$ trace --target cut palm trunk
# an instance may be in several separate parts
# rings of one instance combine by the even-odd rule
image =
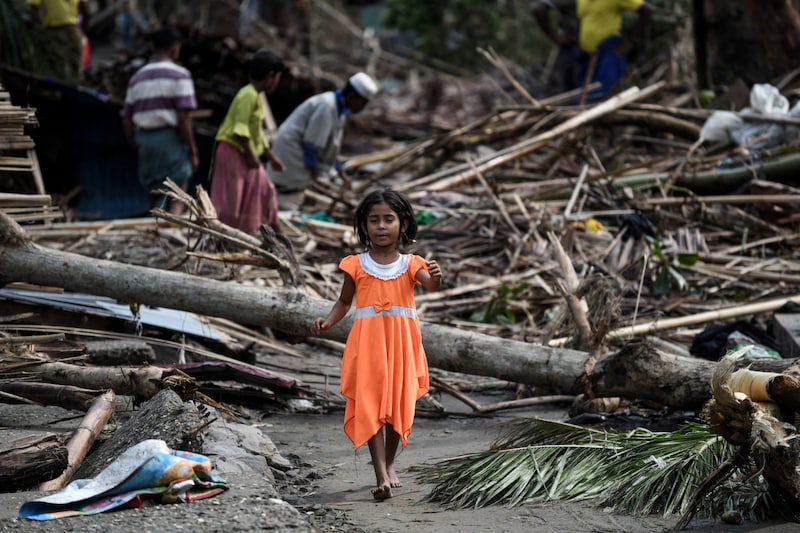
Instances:
[[[721,360],[711,377],[712,398],[708,403],[705,411],[710,423],[710,429],[738,447],[738,463],[752,465],[751,477],[762,474],[769,488],[780,494],[790,507],[796,509],[800,508],[800,476],[798,460],[800,456],[800,445],[797,441],[797,429],[794,425],[800,381],[790,375],[753,371],[746,369],[735,370],[736,360],[752,347],[744,346]],[[677,529],[681,529],[687,525],[705,495],[724,482],[734,473],[734,468],[722,469],[708,477],[701,485],[692,502],[678,522]]]

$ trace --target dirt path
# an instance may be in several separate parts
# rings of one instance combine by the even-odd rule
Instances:
[[[550,502],[513,508],[494,506],[480,509],[450,510],[425,500],[433,486],[420,483],[409,469],[459,455],[487,450],[498,434],[497,427],[510,418],[536,416],[553,420],[566,418],[568,405],[552,405],[500,412],[491,417],[480,418],[469,416],[470,408],[446,394],[436,398],[452,416],[441,418],[417,417],[407,447],[397,457],[396,468],[404,486],[394,491],[394,498],[376,503],[369,492],[376,485],[367,447],[355,453],[342,428],[343,413],[313,414],[280,414],[262,419],[263,428],[284,455],[300,465],[290,481],[278,487],[282,497],[306,513],[316,515],[312,523],[323,531],[386,533],[429,530],[438,533],[507,533],[536,531],[561,533],[624,532],[636,533],[672,531],[678,517],[666,519],[659,516],[638,517],[614,514],[588,503]],[[339,356],[322,350],[306,350],[301,358],[275,354],[262,358],[260,362],[289,372],[314,387],[330,391],[338,390]],[[706,531],[740,533],[751,531],[780,533],[800,530],[800,525],[784,523],[727,525],[710,520],[694,520],[686,531],[693,532]],[[513,390],[496,390],[479,394],[469,393],[472,399],[484,405],[513,398]],[[325,510],[332,510],[341,519],[332,522],[332,513]]]

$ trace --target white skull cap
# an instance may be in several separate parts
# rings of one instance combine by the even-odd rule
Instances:
[[[348,83],[352,86],[356,93],[366,100],[371,100],[378,91],[378,87],[375,81],[367,74],[363,72],[358,72],[349,78]]]

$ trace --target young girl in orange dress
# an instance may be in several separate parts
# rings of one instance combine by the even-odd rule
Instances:
[[[399,248],[413,241],[417,233],[417,225],[412,206],[406,197],[394,190],[378,190],[366,196],[356,210],[354,228],[360,241],[366,248],[365,252],[343,258],[339,266],[345,275],[339,297],[326,318],[315,318],[311,332],[318,334],[331,328],[346,315],[355,296],[356,306],[353,324],[344,349],[341,373],[341,389],[346,398],[344,430],[356,449],[367,442],[375,473],[377,486],[371,493],[378,501],[392,498],[392,488],[401,486],[394,468],[394,459],[400,443],[406,448],[413,421],[416,401],[429,391],[429,382],[427,360],[422,344],[420,326],[414,302],[414,286],[420,284],[428,291],[439,289],[442,273],[437,263],[417,255],[400,253]]]

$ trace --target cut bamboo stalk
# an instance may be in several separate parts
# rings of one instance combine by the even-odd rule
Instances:
[[[449,188],[452,183],[463,183],[472,179],[476,171],[485,172],[505,164],[531,152],[546,143],[564,134],[590,122],[612,111],[635,101],[649,97],[661,90],[664,84],[659,83],[641,90],[637,87],[632,87],[613,97],[588,109],[576,116],[543,133],[487,156],[478,159],[472,164],[460,165],[408,183],[398,189],[402,191],[416,190],[425,184],[432,184],[427,190],[441,190]]]
[[[25,194],[0,192],[0,204],[10,207],[11,206],[52,206],[52,199],[50,195],[44,194]]]
[[[497,208],[501,216],[508,226],[518,237],[521,233],[514,223],[505,207],[504,203],[498,198],[481,172],[475,169],[475,175]],[[474,166],[471,161],[470,160],[470,165]]]
[[[769,393],[769,387],[772,379],[782,375],[777,373],[767,372],[752,371],[748,369],[740,369],[733,373],[728,380],[727,384],[733,392],[740,392],[746,394],[752,401],[763,402],[774,401]]]
[[[690,204],[709,204],[713,203],[728,204],[789,204],[800,203],[800,195],[773,195],[766,194],[762,195],[723,195],[701,196],[686,196],[678,197],[654,198],[645,199],[638,202],[644,205],[659,206]]]
[[[488,51],[478,47],[478,52],[482,55],[496,68],[501,72],[509,83],[535,108],[541,107],[541,105],[513,76],[506,65],[496,53],[493,48],[490,47]]]
[[[58,477],[39,485],[39,490],[45,491],[60,490],[69,482],[92,446],[95,440],[107,423],[114,411],[115,394],[112,389],[95,400],[83,419],[80,425],[74,432],[67,444],[68,456],[68,465],[64,472]]]
[[[0,389],[3,393],[15,396],[39,405],[53,405],[74,410],[87,411],[102,391],[71,386],[46,383],[22,382],[12,382],[10,383],[0,383]]]

